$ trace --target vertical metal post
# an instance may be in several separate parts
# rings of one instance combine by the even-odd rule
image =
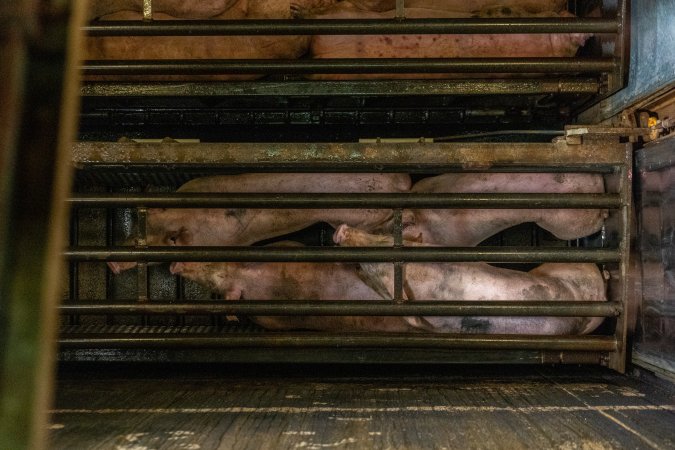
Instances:
[[[404,301],[403,294],[404,272],[404,263],[401,261],[393,262],[394,266],[394,302],[400,303]],[[402,228],[402,208],[394,209],[394,247],[403,247]]]
[[[79,262],[69,262],[69,300],[74,303],[79,300]],[[79,239],[79,210],[76,210],[72,217],[72,223],[70,229],[70,246],[77,246]],[[68,319],[69,320],[69,324],[74,325],[78,324],[79,320],[79,315],[70,315]]]
[[[12,156],[2,162],[2,214],[0,258],[0,349],[1,364],[0,383],[0,448],[16,450],[45,448],[47,413],[52,396],[57,317],[57,306],[61,296],[62,268],[62,252],[67,242],[68,209],[66,203],[72,180],[72,162],[71,147],[76,133],[79,103],[79,87],[78,64],[81,45],[80,29],[85,20],[87,2],[80,0],[70,2],[42,0],[36,9],[33,1],[11,0],[3,2],[0,12],[2,24],[0,45],[6,44],[5,36],[9,36],[11,51],[3,54],[3,64],[10,63],[16,97],[23,97],[23,104],[0,105],[0,109],[9,108],[18,125],[8,150]]]
[[[614,49],[613,56],[618,63],[613,70],[608,74],[607,89],[609,94],[616,92],[624,86],[628,73],[630,38],[630,9],[628,0],[613,0],[607,7],[608,13],[614,14],[618,24],[618,31],[614,43]]]
[[[631,308],[628,303],[631,299],[628,279],[630,267],[629,263],[631,240],[632,184],[632,146],[627,145],[625,160],[619,171],[620,175],[619,189],[622,200],[621,215],[621,240],[620,244],[621,260],[619,269],[620,277],[620,301],[622,305],[622,313],[617,319],[615,334],[618,345],[617,351],[610,354],[609,367],[621,373],[625,373],[627,354],[628,312]]]
[[[153,15],[152,0],[143,0],[143,20],[149,21],[153,20]]]
[[[106,225],[106,246],[110,247],[115,244],[114,235],[115,237],[114,228],[114,219],[112,210],[108,208],[105,213]],[[110,270],[105,270],[105,298],[109,301],[114,299],[114,295],[111,291],[111,287],[114,282],[112,277],[114,276]],[[107,315],[105,319],[107,324],[110,325],[114,324],[114,317],[111,315]],[[114,192],[111,188],[107,191]]]
[[[395,14],[396,19],[401,20],[405,18],[405,0],[396,0],[396,16]]]
[[[147,262],[143,261],[139,261],[137,265],[138,272],[137,273],[137,298],[139,302],[143,302],[148,301],[148,275]],[[147,208],[143,207],[138,207],[137,214],[138,212],[138,223],[139,237],[136,242],[136,248],[147,248]]]

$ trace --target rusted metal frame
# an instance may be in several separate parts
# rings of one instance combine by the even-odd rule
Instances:
[[[491,301],[487,300],[475,301],[426,301],[418,300],[392,304],[390,301],[361,300],[357,301],[322,301],[318,300],[282,301],[249,300],[233,302],[216,301],[182,302],[103,302],[99,301],[75,302],[60,305],[61,314],[183,314],[204,315],[208,314],[231,315],[297,315],[342,316],[352,315],[365,316],[378,316],[382,315],[401,316],[544,316],[569,317],[585,316],[592,317],[615,317],[621,314],[622,306],[617,302],[577,301]]]
[[[124,335],[85,333],[60,338],[59,343],[62,348],[212,348],[244,347],[249,348],[309,348],[313,347],[344,348],[384,347],[391,348],[483,349],[524,350],[547,350],[616,351],[617,345],[614,336],[561,336],[515,335],[446,334],[374,333],[346,333],[337,335],[329,333],[291,333],[268,332],[262,333],[184,335],[160,334],[135,334],[131,336]]]
[[[209,97],[226,96],[343,96],[366,95],[370,96],[453,95],[519,95],[564,93],[585,94],[595,94],[599,92],[600,84],[597,78],[546,78],[537,79],[500,80],[496,79],[422,80],[380,80],[300,81],[271,82],[267,81],[241,82],[232,81],[222,82],[154,82],[140,83],[86,82],[81,89],[82,97],[137,96],[205,96]]]
[[[629,146],[625,153],[625,164],[619,169],[620,181],[619,187],[623,204],[621,211],[621,240],[619,245],[620,257],[619,266],[620,278],[620,287],[619,300],[622,305],[623,314],[618,318],[614,334],[617,344],[617,351],[610,354],[609,367],[622,373],[626,370],[627,357],[628,353],[627,348],[628,323],[629,317],[625,312],[630,310],[631,292],[628,280],[630,268],[629,260],[630,256],[631,236],[632,192],[632,152]]]
[[[203,262],[219,261],[244,262],[392,262],[400,261],[413,262],[484,262],[495,263],[550,262],[591,262],[595,263],[620,262],[621,252],[616,249],[597,248],[593,249],[565,248],[492,247],[291,247],[180,247],[170,246],[166,247],[152,246],[142,249],[131,247],[83,247],[67,249],[63,255],[72,261],[133,261],[138,260],[164,262],[184,261]]]
[[[144,21],[96,21],[84,26],[82,30],[91,37],[116,36],[216,36],[247,35],[357,35],[380,34],[496,34],[555,33],[617,33],[619,25],[615,19],[583,18],[471,18],[462,19],[454,18],[440,19],[434,18],[416,19],[404,18],[403,14],[396,16],[396,20],[386,19],[302,19],[234,20],[166,20],[150,22]]]
[[[97,170],[156,170],[160,171],[224,169],[263,172],[285,171],[290,172],[382,172],[436,173],[447,171],[530,171],[547,172],[559,170],[566,171],[613,171],[616,166],[623,165],[625,144],[606,142],[596,142],[571,145],[560,139],[552,143],[380,143],[373,144],[347,143],[155,143],[79,142],[73,145],[73,162],[77,168]]]
[[[616,0],[617,4],[616,18],[618,26],[614,49],[614,57],[617,62],[614,69],[609,75],[608,90],[607,95],[614,93],[624,87],[628,76],[628,63],[630,59],[629,50],[630,52],[630,4],[629,0]]]
[[[71,171],[69,146],[76,133],[79,88],[76,63],[80,46],[78,31],[85,18],[84,1],[64,2],[43,0],[37,8],[33,1],[14,0],[1,4],[0,15],[13,11],[17,13],[8,30],[4,28],[0,31],[3,35],[19,29],[15,49],[3,55],[3,64],[10,63],[11,76],[3,78],[2,85],[9,84],[14,101],[0,106],[11,108],[10,124],[16,120],[16,128],[2,145],[8,145],[11,157],[6,160],[2,151],[0,176],[2,204],[0,235],[3,240],[0,250],[0,295],[2,320],[0,330],[0,448],[16,450],[46,448],[47,414],[52,396],[57,318],[55,311],[61,296],[62,268],[61,250],[67,241],[67,206],[62,205],[70,191]]]
[[[138,205],[155,208],[332,208],[420,208],[443,209],[455,208],[506,209],[583,208],[619,208],[622,204],[620,194],[581,194],[559,193],[532,194],[470,193],[438,194],[402,193],[342,193],[338,194],[314,193],[301,194],[297,193],[279,194],[269,193],[149,193],[137,194],[77,194],[68,201],[73,208],[112,207],[130,207]]]
[[[301,60],[279,59],[250,59],[176,60],[84,60],[80,68],[84,76],[113,75],[205,75],[230,74],[306,74],[315,73],[324,74],[433,73],[554,73],[607,72],[615,71],[616,61],[612,58],[534,57],[529,58],[353,58]]]
[[[146,24],[153,20],[153,9],[152,0],[143,0],[143,20],[146,21]]]

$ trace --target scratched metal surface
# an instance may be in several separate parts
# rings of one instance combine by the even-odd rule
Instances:
[[[554,368],[525,369],[512,366],[495,370],[466,367],[458,369],[384,366],[359,369],[311,366],[235,366],[153,368],[134,366],[133,370],[75,366],[61,372],[51,424],[51,449],[217,449],[394,449],[509,448],[604,449],[647,448],[664,449],[675,448],[675,392],[670,385],[649,384],[602,369]]]

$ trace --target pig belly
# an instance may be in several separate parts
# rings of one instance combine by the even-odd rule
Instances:
[[[203,177],[194,179],[184,184],[179,188],[177,192],[215,192],[286,193],[301,193],[305,192],[316,193],[357,192],[404,192],[410,190],[411,182],[409,175],[405,174],[357,173],[352,174],[344,173],[281,173],[275,174],[254,173],[250,174]]]
[[[391,224],[392,214],[391,210],[363,210],[273,209],[236,209],[232,210],[214,209],[189,209],[177,210],[172,209],[161,211],[150,211],[148,217],[148,245],[232,246],[250,245],[260,241],[295,232],[319,222],[325,222],[334,227],[343,223],[370,231],[386,231]]]
[[[508,57],[572,57],[591,35],[585,34],[513,34],[443,35],[351,35],[337,36],[321,35],[313,36],[310,43],[310,54],[315,59],[333,58],[475,58]],[[381,13],[365,12],[339,4],[328,12],[315,17],[325,19],[353,19],[357,18],[380,19],[390,19],[394,17],[393,11]],[[347,79],[382,78],[445,78],[457,76],[457,74],[318,74],[309,76],[313,79],[328,79],[332,80]],[[472,16],[468,14],[433,10],[409,8],[406,12],[406,17],[415,18],[457,18]],[[556,17],[556,13],[538,15]],[[512,14],[505,17],[517,16],[523,14]],[[460,74],[463,78],[468,75]]]
[[[440,283],[435,286],[430,286],[428,268],[406,267],[407,280],[416,296],[427,295],[436,300],[479,300],[586,301],[606,301],[604,279],[596,265],[590,264],[544,264],[527,273],[494,267],[481,263],[476,264],[443,264],[438,268],[446,274],[451,273],[450,278],[454,279],[456,270],[461,272],[459,290],[456,285],[449,289],[444,289],[444,284]],[[590,333],[602,322],[603,318],[581,317],[423,317],[428,326],[423,327],[436,332],[465,333],[508,334],[574,335]]]
[[[512,226],[527,222],[533,222],[550,232],[557,237],[564,240],[575,239],[590,235],[600,230],[607,215],[607,210],[596,209],[457,209],[431,210],[404,210],[404,236],[408,238],[421,238],[421,242],[451,246],[475,246],[485,239]],[[595,174],[510,173],[476,174],[446,174],[421,180],[412,187],[411,192],[423,193],[604,193],[603,177]]]
[[[153,237],[162,236],[168,231],[189,228],[193,230],[191,242],[176,242],[186,245],[248,245],[266,239],[290,233],[322,221],[336,227],[342,223],[371,231],[386,229],[390,224],[392,210],[367,209],[363,210],[355,209],[242,209],[162,210],[154,209],[149,211],[148,221],[151,225]],[[178,192],[313,193],[357,193],[406,192],[410,190],[411,180],[408,174],[375,174],[363,173],[355,174],[333,173],[320,174],[304,173],[282,173],[278,174],[249,174],[196,178],[179,187]],[[180,225],[187,221],[191,226]]]
[[[149,37],[127,36],[125,37],[92,37],[86,39],[85,50],[85,59],[98,60],[166,60],[253,59],[295,59],[306,53],[310,39],[305,36],[155,36]],[[85,80],[140,80],[145,81],[162,80],[247,80],[258,78],[262,75],[250,74],[222,75],[112,75],[86,76]],[[142,20],[142,14],[130,11],[122,11],[101,17],[101,20]],[[233,20],[237,19],[260,18],[245,15],[243,11],[233,8],[214,18]],[[176,20],[173,16],[159,13],[154,15],[154,20]]]
[[[408,301],[440,300],[463,301],[606,301],[604,278],[595,264],[564,264],[552,263],[544,264],[526,273],[513,270],[494,267],[484,263],[411,263],[404,266],[404,290]],[[427,316],[419,319],[411,318],[411,325],[430,331],[457,333],[468,332],[494,334],[583,334],[591,332],[602,322],[603,318],[559,317],[437,317]],[[387,298],[393,298],[394,271],[392,264],[372,263],[362,263],[359,275],[367,284]],[[334,241],[342,246],[392,246],[393,240],[392,236],[373,235],[344,225],[335,230]],[[413,245],[424,246],[429,245],[406,242]]]
[[[308,316],[304,317],[298,316],[280,316],[278,317],[249,317],[253,322],[269,330],[304,330],[338,332],[421,332],[425,330],[411,325],[402,317],[338,316],[331,317],[321,316]]]

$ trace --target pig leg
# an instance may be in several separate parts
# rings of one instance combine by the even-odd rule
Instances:
[[[528,273],[494,267],[484,263],[416,263],[406,265],[405,279],[415,299],[426,300],[484,300],[507,301],[528,300],[539,301],[551,300],[606,301],[604,279],[594,264],[544,264]],[[551,317],[423,317],[410,324],[431,331],[460,333],[553,334],[580,334],[590,332],[602,322],[601,318]],[[372,235],[343,225],[338,228],[334,236],[335,243],[345,246],[392,246],[393,237]],[[391,297],[393,289],[394,272],[391,264],[362,263],[363,276],[370,279],[370,283],[380,283]]]

